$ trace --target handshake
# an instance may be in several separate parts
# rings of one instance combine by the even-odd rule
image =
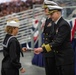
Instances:
[[[32,49],[32,48],[23,47],[22,50],[24,52],[26,52],[28,50],[32,51],[30,50],[34,51],[35,54],[38,54],[42,52],[43,51],[42,47]]]
[[[22,48],[22,52],[23,50],[24,52],[28,50],[34,50],[34,53],[37,54],[41,53],[42,52],[48,52],[52,50],[51,47],[53,47],[49,44],[43,44],[42,47],[35,48],[33,49],[34,48],[24,47]]]
[[[28,50],[30,50],[30,51],[34,49],[32,48],[23,47],[22,50],[24,52]]]
[[[53,47],[49,44],[43,44],[42,47],[36,48],[34,49],[34,53],[37,54],[41,53],[42,52],[48,52],[52,50],[51,47]]]
[[[27,43],[25,48],[24,46],[22,49],[23,53],[24,52],[28,50],[30,51],[34,49],[32,47],[31,49]]]

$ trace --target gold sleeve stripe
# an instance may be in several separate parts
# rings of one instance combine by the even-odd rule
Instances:
[[[44,4],[42,7],[44,8],[48,8],[47,5]]]
[[[42,47],[46,46],[44,45],[46,44],[42,44]]]
[[[49,10],[50,15],[51,14],[58,11],[59,10]]]
[[[45,48],[47,52],[51,51],[51,48],[49,44],[48,44],[44,46],[46,47]]]

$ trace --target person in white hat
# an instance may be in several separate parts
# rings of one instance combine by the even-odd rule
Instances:
[[[51,17],[55,24],[54,31],[55,34],[53,39],[51,43],[46,44],[42,45],[42,47],[34,49],[34,52],[37,54],[41,52],[45,52],[46,53],[52,51],[54,51],[55,57],[56,66],[57,70],[57,74],[55,75],[74,75],[74,50],[72,48],[70,40],[71,33],[71,29],[70,26],[67,21],[65,21],[61,15],[62,7],[61,7],[57,5],[52,6],[48,5],[47,7],[49,8],[49,12],[51,16]]]
[[[5,36],[3,43],[3,53],[4,57],[2,61],[1,75],[19,75],[19,69],[21,72],[22,73],[26,72],[25,71],[25,70],[22,66],[20,62],[20,53],[21,53],[23,57],[23,54],[21,50],[20,44],[15,36],[17,35],[19,26],[20,25],[18,21],[14,20],[9,20],[11,21],[8,21],[5,27],[5,30],[7,34]]]
[[[48,6],[52,5],[56,5],[58,4],[52,1],[46,0],[45,0],[43,5],[45,14],[47,18],[46,19],[43,32],[43,44],[47,44],[52,42],[54,33],[54,23],[51,18],[51,16],[49,12],[49,8],[46,6],[50,5]],[[42,53],[44,58],[44,62],[45,66],[44,64],[45,70],[46,75],[56,75],[56,71],[55,62],[54,53],[55,52],[51,51],[47,53]]]

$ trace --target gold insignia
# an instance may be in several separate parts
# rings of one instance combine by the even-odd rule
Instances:
[[[48,27],[52,25],[50,22],[47,26]]]
[[[58,33],[58,29],[56,29],[56,33]]]
[[[44,46],[46,47],[45,48],[47,52],[51,51],[52,50],[50,45],[48,44]]]
[[[43,47],[46,45],[43,43],[42,46]]]

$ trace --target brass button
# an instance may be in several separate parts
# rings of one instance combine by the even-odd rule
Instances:
[[[44,35],[48,35],[48,33],[47,33]]]
[[[53,40],[52,41],[53,43]]]
[[[47,41],[47,38],[46,39]]]
[[[48,35],[48,33],[45,34]]]
[[[55,52],[58,53],[58,51]]]
[[[55,50],[54,51],[55,53]]]

